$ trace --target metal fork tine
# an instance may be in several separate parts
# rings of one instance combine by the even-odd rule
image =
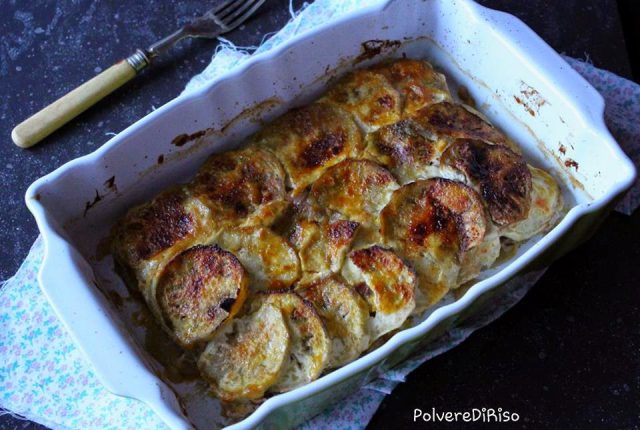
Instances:
[[[181,40],[188,37],[196,37],[213,38],[226,33],[236,28],[250,17],[266,0],[225,0],[217,6],[211,9],[201,16],[195,19],[177,31],[153,44],[145,51],[145,55],[151,60],[165,52],[176,43]]]
[[[214,14],[212,15],[220,16],[227,7],[230,6],[234,7],[243,2],[245,0],[226,0],[217,5],[206,14]]]
[[[264,4],[266,0],[251,0],[247,3],[249,4],[253,1],[255,1],[254,5],[240,16],[236,18],[232,21],[225,24],[228,28],[227,32],[235,28],[241,24],[255,12],[258,8]]]
[[[225,23],[234,22],[232,21],[255,3],[255,0],[247,0],[236,9],[227,14],[223,15],[217,15],[221,22]]]

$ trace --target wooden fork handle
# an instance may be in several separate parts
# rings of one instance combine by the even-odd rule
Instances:
[[[137,72],[149,63],[144,56],[145,63],[132,63],[131,59],[142,51],[138,52],[127,59],[119,62],[105,70],[90,80],[81,85],[46,107],[21,123],[14,128],[11,135],[14,142],[18,147],[27,148],[33,146],[62,126],[114,91],[136,76]]]

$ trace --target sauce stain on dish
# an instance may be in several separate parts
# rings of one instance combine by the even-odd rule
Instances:
[[[525,102],[519,97],[517,96],[513,96],[515,100],[518,104],[522,105],[529,114],[534,117],[536,116],[536,112]]]
[[[196,359],[191,352],[182,350],[159,326],[154,320],[149,311],[141,305],[140,309],[134,312],[132,315],[133,324],[145,329],[144,342],[144,348],[161,366],[161,376],[165,379],[173,383],[179,383],[194,380],[199,378],[199,373],[196,364]]]
[[[94,201],[86,201],[84,210],[83,217],[86,217],[88,211],[92,208],[99,202],[102,200],[103,196],[99,194],[98,190],[96,188],[95,190],[95,196],[93,200]]]
[[[397,48],[401,45],[402,42],[398,40],[368,40],[361,44],[362,48],[362,52],[355,60],[353,64],[357,64],[364,61],[372,58],[386,51]]]
[[[116,186],[115,179],[115,175],[111,177],[104,182],[104,185],[107,189],[117,193],[118,191],[117,184]]]
[[[570,158],[564,161],[564,163],[565,167],[570,168],[575,168],[576,172],[578,170],[579,166],[578,162]]]
[[[523,81],[521,81],[521,88],[520,93],[521,97],[517,96],[513,96],[515,100],[518,104],[522,105],[529,114],[534,117],[539,114],[540,109],[543,105],[547,104],[547,102],[536,89],[527,84]]]
[[[207,130],[201,130],[191,134],[181,134],[177,136],[172,140],[171,144],[175,146],[180,147],[192,141],[205,135]]]
[[[284,102],[278,97],[270,97],[260,102],[253,106],[244,109],[219,129],[219,133],[223,134],[232,126],[240,120],[247,119],[251,121],[259,121],[259,116],[273,109]]]
[[[470,93],[467,87],[463,85],[460,85],[457,90],[457,94],[460,100],[465,104],[474,108],[477,108],[476,103],[473,97]]]

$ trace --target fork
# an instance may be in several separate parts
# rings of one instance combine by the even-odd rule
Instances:
[[[153,63],[154,59],[168,51],[173,45],[186,38],[214,38],[235,29],[248,19],[267,0],[225,0],[201,16],[196,18],[172,34],[151,45],[145,50],[137,49],[135,53],[115,64],[54,102],[16,126],[11,133],[12,139],[17,146],[24,148],[31,147],[123,85]]]

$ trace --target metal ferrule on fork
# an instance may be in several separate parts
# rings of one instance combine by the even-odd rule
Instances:
[[[126,59],[127,63],[138,73],[150,64],[150,60],[144,52],[138,48],[135,53],[130,56]]]

